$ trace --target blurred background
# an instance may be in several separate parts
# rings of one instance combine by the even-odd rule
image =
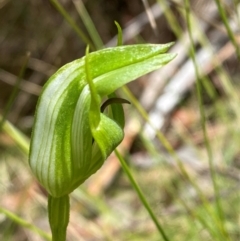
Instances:
[[[0,240],[9,241],[50,240],[46,233],[50,233],[47,217],[47,194],[36,182],[28,166],[27,147],[30,137],[37,100],[43,85],[56,70],[65,64],[83,56],[86,48],[86,43],[81,36],[79,29],[90,39],[95,49],[117,46],[117,30],[114,20],[122,26],[124,44],[176,42],[170,51],[179,55],[166,66],[129,84],[127,88],[121,88],[117,94],[129,100],[133,104],[125,106],[126,119],[125,138],[119,149],[127,161],[135,177],[159,221],[172,241],[179,240],[240,240],[240,191],[240,46],[240,0],[220,1],[220,8],[215,0],[191,0],[189,13],[190,29],[186,16],[186,1],[144,0],[58,0],[20,0],[0,0],[0,111],[2,119],[10,122],[1,122],[0,143]],[[116,241],[131,240],[162,240],[147,212],[143,207],[121,167],[117,158],[112,154],[101,169],[71,195],[71,217],[68,229],[68,241],[85,240],[89,241],[112,240]],[[25,146],[14,135],[25,139]],[[221,216],[215,209],[220,202]],[[63,12],[57,3],[66,11],[65,18]]]

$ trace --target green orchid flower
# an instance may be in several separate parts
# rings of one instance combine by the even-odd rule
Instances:
[[[114,92],[120,87],[141,76],[157,69],[171,61],[176,55],[165,52],[173,45],[169,44],[147,44],[113,47],[90,53],[84,57],[67,64],[61,68],[48,80],[43,89],[38,101],[31,141],[29,163],[34,175],[40,183],[49,193],[49,220],[53,235],[53,240],[65,240],[69,214],[69,200],[68,195],[101,167],[106,159],[121,142],[124,136],[124,116],[122,105],[114,102],[127,102],[115,97]],[[102,101],[107,97],[111,98],[102,105]],[[108,111],[103,110],[109,105]]]

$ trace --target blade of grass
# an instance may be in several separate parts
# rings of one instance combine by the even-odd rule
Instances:
[[[45,232],[38,228],[32,224],[28,222],[11,212],[1,207],[0,208],[0,212],[7,216],[8,218],[19,225],[19,226],[24,227],[34,232],[42,237],[46,240],[51,241],[51,236]]]
[[[189,36],[189,37],[191,44],[191,56],[193,63],[197,80],[197,95],[199,107],[201,118],[201,122],[204,138],[204,142],[206,146],[208,156],[210,172],[213,186],[214,190],[216,205],[216,210],[218,214],[219,218],[219,222],[221,226],[222,232],[226,237],[228,241],[229,239],[229,234],[228,234],[224,225],[225,219],[221,205],[220,200],[219,189],[216,180],[217,176],[214,169],[212,150],[210,145],[208,136],[206,128],[206,119],[203,104],[201,93],[202,92],[201,87],[201,83],[200,76],[197,63],[196,61],[195,54],[194,42],[192,34],[190,18],[190,5],[188,0],[185,0],[186,16],[186,20]]]
[[[158,0],[159,5],[164,9],[164,13],[168,21],[168,22],[172,29],[175,35],[177,36],[178,40],[182,42],[182,44],[186,45],[187,44],[183,41],[182,37],[184,34],[183,30],[178,21],[170,9],[166,1],[160,1]],[[211,83],[211,82],[207,76],[204,76],[204,81],[202,82],[210,98],[214,99],[216,96],[216,91],[213,87]],[[203,41],[203,37],[204,35],[200,32],[201,28],[195,28],[199,30],[195,32],[195,38],[196,42],[199,41],[199,43],[203,46],[205,46],[206,42],[205,38]],[[187,52],[188,56],[192,55],[188,49]],[[182,9],[184,10],[182,6],[180,6],[180,10]],[[188,43],[187,47],[189,50],[189,45]],[[182,11],[179,12],[182,13]]]
[[[196,17],[193,11],[191,11],[191,20],[192,30],[197,29],[197,38],[202,49],[204,48],[204,51],[208,51],[211,58],[209,63],[209,67],[202,69],[198,65],[199,71],[200,76],[201,74],[201,83],[206,90],[213,103],[212,104],[218,115],[226,117],[229,113],[222,113],[223,110],[222,105],[217,105],[216,102],[219,97],[217,93],[216,88],[210,79],[206,75],[213,71],[216,72],[218,78],[227,97],[230,104],[231,111],[233,111],[237,118],[240,119],[240,114],[238,106],[239,106],[239,99],[236,87],[235,89],[232,82],[232,78],[229,74],[225,69],[222,63],[227,59],[231,57],[235,53],[234,46],[229,46],[232,44],[228,41],[224,46],[220,48],[216,51],[202,29],[201,24]],[[184,7],[179,8],[179,12],[184,19],[185,17],[185,11]],[[192,59],[192,54],[190,51],[189,55]],[[229,125],[229,123],[225,123],[224,126]],[[194,34],[195,36],[196,32],[195,30]],[[230,111],[230,109],[227,110]]]
[[[158,221],[157,218],[152,210],[145,197],[140,188],[136,182],[128,166],[125,161],[120,154],[116,148],[115,153],[119,160],[121,164],[123,169],[131,183],[133,187],[137,193],[142,203],[148,212],[150,216],[157,228],[164,241],[170,241],[170,240],[165,233],[164,229]]]
[[[5,121],[3,125],[3,131],[7,133],[15,142],[23,152],[27,155],[28,155],[29,151],[29,141],[27,137],[22,133],[14,126],[9,122],[7,121]],[[1,117],[0,115],[0,119],[1,121]]]
[[[126,95],[127,97],[130,101],[136,108],[145,121],[155,130],[156,134],[156,135],[159,140],[176,162],[179,168],[181,174],[184,179],[189,181],[189,182],[195,189],[198,195],[210,218],[212,219],[213,223],[217,225],[216,229],[217,228],[221,229],[221,225],[219,224],[219,220],[215,213],[216,212],[212,212],[210,205],[198,185],[190,176],[184,166],[182,162],[175,152],[173,148],[169,142],[160,130],[156,130],[154,126],[149,120],[148,115],[146,112],[142,107],[137,100],[126,86],[125,86],[121,88]],[[224,241],[224,236],[223,239]]]
[[[93,42],[97,50],[98,49],[102,49],[104,45],[101,38],[98,33],[97,29],[96,29],[94,24],[83,3],[82,0],[72,0],[72,1],[74,4],[78,13],[82,20]]]
[[[151,10],[149,4],[147,0],[142,0],[142,2],[144,6],[146,13],[147,16],[149,20],[149,22],[153,31],[156,36],[158,36],[159,35],[157,29],[157,25],[155,19]]]
[[[90,40],[84,33],[77,25],[70,15],[68,13],[62,6],[58,1],[59,0],[49,0],[54,6],[63,17],[69,24],[77,34],[79,37],[85,44],[90,46],[93,51],[95,48]]]
[[[225,69],[222,63],[226,58],[224,54],[226,50],[229,54],[227,58],[228,58],[232,55],[229,50],[228,43],[224,46],[216,53],[207,37],[202,30],[202,29],[194,15],[192,12],[191,24],[193,25],[192,29],[197,29],[198,34],[197,38],[202,47],[203,48],[210,53],[211,57],[211,63],[212,67],[207,72],[200,70],[201,74],[202,82],[203,86],[214,103],[213,104],[218,111],[220,112],[219,108],[215,104],[217,93],[216,89],[212,83],[212,82],[208,77],[203,75],[207,74],[213,70],[215,70],[226,94],[231,102],[231,106],[236,115],[239,119],[240,113],[238,110],[239,102],[239,98],[237,93],[231,81],[231,77]],[[175,19],[173,23],[177,23],[175,18],[170,11],[167,15],[167,19]],[[184,19],[185,17],[185,12],[184,8],[179,8],[179,12]],[[170,23],[171,27],[173,28],[177,27],[174,25]],[[189,56],[191,57],[191,52],[189,52]],[[171,18],[168,17],[170,14]]]
[[[197,206],[192,207],[192,208],[187,204],[187,200],[184,200],[181,196],[177,195],[178,191],[178,188],[172,182],[167,185],[166,184],[165,188],[174,198],[185,210],[189,215],[186,215],[190,227],[192,226],[192,222],[196,221],[197,220],[202,226],[203,227],[207,227],[207,229],[210,235],[216,240],[216,238],[220,241],[219,237],[218,232],[217,230],[211,227],[211,223],[207,222],[207,220],[200,215],[199,214],[196,210]],[[148,153],[150,153],[153,157],[157,159],[161,159],[162,158],[160,153],[156,150],[154,145],[153,142],[148,141],[143,134],[140,134],[140,138]],[[221,241],[225,241],[225,239],[221,237]]]
[[[238,60],[240,61],[240,48],[231,29],[229,24],[228,21],[224,8],[221,2],[219,1],[221,0],[215,0],[215,2],[218,8],[218,11],[221,17],[225,27],[228,35],[232,43],[235,47]]]

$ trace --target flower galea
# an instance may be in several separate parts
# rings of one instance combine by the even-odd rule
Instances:
[[[114,92],[123,85],[166,64],[176,56],[176,54],[166,53],[173,43],[160,45],[158,44],[148,44],[124,46],[120,46],[112,48],[108,48],[87,54],[86,56],[65,65],[61,68],[48,80],[44,86],[38,101],[31,141],[29,164],[35,176],[40,183],[49,193],[49,219],[53,235],[53,240],[65,240],[56,238],[66,234],[59,234],[60,230],[59,218],[56,218],[57,212],[55,207],[64,206],[62,215],[65,219],[63,226],[67,226],[68,220],[69,204],[68,195],[101,167],[104,161],[119,144],[122,140],[124,136],[124,114],[121,104],[113,104],[109,102],[110,106],[107,110],[103,111],[106,105],[101,109],[101,103],[106,97],[111,98],[115,103],[117,99]],[[120,100],[120,103],[125,102]]]

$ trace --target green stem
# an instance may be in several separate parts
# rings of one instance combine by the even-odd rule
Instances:
[[[229,240],[229,236],[224,225],[225,218],[223,212],[220,201],[220,197],[218,185],[217,186],[216,179],[217,177],[214,168],[213,161],[213,157],[211,147],[209,141],[207,132],[206,127],[206,120],[201,93],[201,85],[200,74],[199,74],[197,62],[195,57],[195,53],[194,42],[191,29],[190,14],[190,9],[189,0],[185,0],[186,14],[186,19],[189,36],[190,41],[191,45],[190,51],[190,55],[192,59],[194,67],[197,80],[196,82],[197,88],[197,95],[199,107],[201,118],[201,123],[204,137],[204,141],[206,146],[208,156],[210,172],[211,177],[214,190],[215,199],[216,203],[216,209],[218,214],[220,226],[223,235]]]
[[[70,196],[66,195],[62,197],[56,198],[49,195],[48,200],[48,207],[49,221],[52,233],[52,241],[64,241],[66,240],[66,236],[67,228],[69,221],[69,216],[70,210],[69,197]]]
[[[170,240],[165,233],[164,230],[161,225],[158,221],[150,206],[144,196],[140,188],[136,182],[130,170],[125,161],[120,154],[117,149],[115,149],[115,153],[119,160],[121,164],[124,171],[128,177],[133,187],[137,193],[142,203],[148,212],[151,218],[156,226],[164,241],[170,241]]]
[[[96,49],[102,49],[104,45],[100,36],[86,8],[82,1],[83,0],[72,0],[87,30],[93,42],[96,47]]]
[[[29,139],[20,131],[13,125],[8,121],[6,120],[4,123],[2,128],[4,132],[8,134],[14,141],[23,152],[27,155],[29,154]],[[0,115],[0,122],[2,117]]]
[[[229,37],[236,50],[237,57],[240,62],[240,49],[239,45],[236,40],[232,31],[228,22],[228,20],[226,16],[225,11],[220,1],[221,0],[215,0],[215,2],[218,8],[218,11],[221,17],[224,24]]]
[[[50,1],[55,7],[58,11],[70,25],[80,38],[85,43],[91,47],[91,49],[95,49],[95,48],[92,43],[89,39],[84,33],[77,25],[72,18],[67,12],[61,5],[58,1],[59,0],[50,0]]]
[[[19,225],[19,226],[24,227],[38,234],[46,240],[51,241],[51,239],[50,235],[46,233],[40,229],[30,223],[19,217],[13,213],[5,209],[0,207],[0,213],[2,213],[8,217],[11,220]]]
[[[133,95],[130,91],[127,86],[123,86],[122,89],[132,104],[133,104],[144,119],[155,131],[156,135],[159,140],[176,162],[180,171],[182,178],[188,180],[190,184],[194,187],[204,207],[208,213],[210,218],[212,219],[210,223],[216,224],[219,229],[221,229],[219,222],[220,221],[218,217],[216,217],[215,212],[212,211],[208,202],[206,198],[201,190],[199,186],[195,181],[189,174],[187,170],[185,168],[181,160],[177,155],[175,151],[169,142],[160,130],[155,129],[154,125],[150,122],[149,118],[147,113],[139,103],[138,101]],[[223,240],[225,241],[225,239],[221,239]],[[225,238],[225,234],[224,237],[222,238]],[[222,234],[222,232],[219,233]]]

